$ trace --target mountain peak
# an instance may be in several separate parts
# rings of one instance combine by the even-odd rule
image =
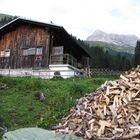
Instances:
[[[105,34],[104,33],[106,34],[104,31],[100,30],[95,30],[93,34],[103,34],[101,33]]]
[[[128,46],[135,47],[136,45],[136,43],[139,38],[135,35],[121,35],[123,34],[119,35],[121,34],[107,33],[106,32],[99,30],[95,30],[94,33],[87,38],[87,41],[96,41],[105,42],[121,46]]]

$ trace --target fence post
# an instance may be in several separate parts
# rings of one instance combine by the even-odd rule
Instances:
[[[10,76],[10,65],[9,67],[9,71],[8,75]]]

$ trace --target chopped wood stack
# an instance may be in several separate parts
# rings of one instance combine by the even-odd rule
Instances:
[[[78,99],[78,103],[75,107],[70,110],[70,114],[66,117],[62,118],[62,123],[61,123],[57,126],[55,126],[56,132],[59,132],[72,134],[83,137],[83,138],[88,139],[114,139],[131,138],[139,134],[140,134],[140,66],[138,66],[138,67],[129,71],[124,75],[120,75],[120,79],[119,80],[111,81],[107,82],[99,88],[96,91],[96,92],[85,96],[85,97]]]

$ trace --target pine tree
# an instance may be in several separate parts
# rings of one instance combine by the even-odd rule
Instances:
[[[138,40],[137,43],[135,50],[134,59],[134,64],[135,66],[140,65],[140,40]]]

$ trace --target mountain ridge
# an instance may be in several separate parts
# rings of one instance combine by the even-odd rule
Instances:
[[[135,35],[118,34],[112,33],[107,33],[103,31],[99,30],[95,30],[92,35],[88,36],[86,40],[87,41],[97,41],[104,42],[117,45],[119,46],[128,47],[135,47],[136,45],[137,40],[139,40],[139,38]]]

